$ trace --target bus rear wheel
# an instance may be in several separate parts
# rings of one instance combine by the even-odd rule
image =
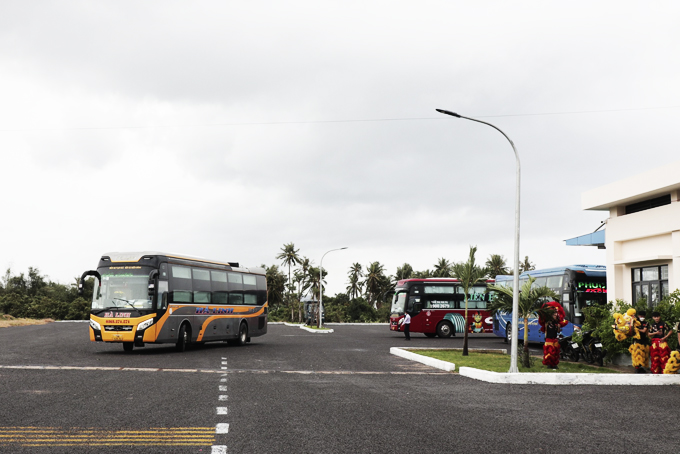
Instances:
[[[176,345],[176,351],[181,352],[185,351],[189,342],[189,333],[186,324],[183,324],[180,328]]]
[[[135,342],[123,342],[123,348],[125,352],[129,352],[133,351],[134,343]]]
[[[512,325],[509,323],[506,324],[505,338],[504,342],[506,343],[510,343],[511,341],[511,335]]]
[[[446,338],[450,337],[453,333],[453,329],[451,324],[447,322],[440,322],[437,327],[437,335],[442,338]]]

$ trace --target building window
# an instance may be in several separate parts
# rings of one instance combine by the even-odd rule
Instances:
[[[626,214],[630,214],[662,206],[671,204],[671,198],[669,194],[663,196],[652,199],[639,202],[625,206],[625,210]]]
[[[632,283],[633,305],[642,299],[646,300],[648,307],[653,308],[657,306],[659,302],[669,294],[668,279],[668,265],[657,266],[637,268],[632,268],[632,275],[633,285]]]

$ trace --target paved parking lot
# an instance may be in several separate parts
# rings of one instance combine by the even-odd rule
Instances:
[[[499,385],[480,382],[389,355],[390,346],[437,347],[462,346],[462,338],[430,339],[417,334],[409,344],[386,326],[333,326],[335,333],[329,335],[311,334],[292,326],[270,325],[268,334],[245,347],[229,347],[222,343],[206,344],[178,354],[169,346],[148,346],[126,355],[119,345],[89,342],[85,323],[53,323],[48,325],[0,329],[0,452],[149,452],[308,453],[467,452],[618,452],[623,448],[642,451],[677,452],[676,428],[678,387],[557,386]],[[505,348],[501,340],[490,336],[470,337],[472,347]]]

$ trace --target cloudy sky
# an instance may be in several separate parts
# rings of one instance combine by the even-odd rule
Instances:
[[[324,258],[330,295],[345,289],[350,264],[381,261],[390,275],[406,261],[419,270],[433,267],[438,258],[465,260],[469,245],[477,245],[480,261],[497,252],[510,260],[513,254],[515,159],[507,140],[492,127],[435,113],[439,107],[496,124],[514,140],[522,161],[521,253],[540,267],[605,262],[604,250],[565,246],[563,240],[593,231],[608,213],[581,211],[582,192],[680,159],[680,31],[678,2],[415,1],[73,1],[48,2],[7,0],[0,3],[0,133],[1,179],[0,266],[24,273],[30,265],[62,284],[97,264],[102,252],[158,250],[240,262],[246,265],[272,264],[284,243],[292,242],[317,265],[326,250],[349,246]]]

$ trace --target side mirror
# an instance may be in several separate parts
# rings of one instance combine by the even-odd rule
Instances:
[[[150,301],[154,301],[155,294],[156,288],[156,284],[159,273],[158,270],[154,270],[150,272],[148,282],[148,298]]]
[[[78,295],[83,297],[84,291],[84,281],[87,276],[93,276],[97,278],[98,281],[97,296],[98,299],[101,294],[101,276],[99,272],[94,270],[90,270],[83,273],[79,281],[78,288]]]

